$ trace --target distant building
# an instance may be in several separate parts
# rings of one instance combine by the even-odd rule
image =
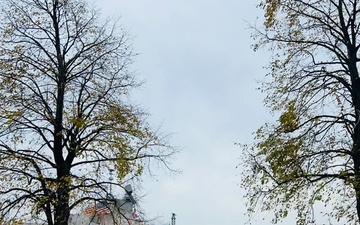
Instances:
[[[101,202],[87,208],[81,213],[76,214],[72,214],[69,219],[69,225],[142,225],[143,223],[142,219],[136,214],[135,207],[135,201],[132,196],[127,193],[122,199],[115,199],[115,203],[106,204]]]
[[[85,208],[84,211],[76,214],[71,214],[69,218],[69,225],[145,225],[143,219],[137,214],[136,209],[136,202],[133,197],[131,187],[127,189],[124,197],[120,199],[114,198],[115,202],[108,203],[104,202],[98,202]],[[26,223],[23,225],[41,225],[43,224],[30,223]]]

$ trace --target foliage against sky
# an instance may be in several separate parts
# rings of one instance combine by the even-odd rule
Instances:
[[[47,218],[48,224],[66,224],[70,210],[81,206],[89,200],[108,198],[108,191],[105,186],[110,184],[106,176],[109,165],[115,167],[119,178],[111,184],[121,187],[127,180],[138,176],[149,167],[149,160],[153,159],[167,165],[167,158],[175,152],[159,134],[146,123],[146,113],[128,101],[129,92],[140,85],[130,67],[134,56],[129,35],[116,21],[102,18],[98,10],[90,6],[86,1],[76,0],[31,0],[17,1],[7,0],[2,2],[0,50],[0,175],[2,182],[0,186],[1,212],[6,218],[27,216]]]
[[[275,115],[280,115],[275,123],[265,123],[255,134],[255,144],[243,147],[248,154],[244,157],[248,163],[248,171],[244,172],[243,182],[248,191],[249,207],[250,212],[275,210],[274,223],[279,222],[293,211],[297,216],[297,224],[312,224],[320,215],[315,206],[318,202],[328,210],[322,210],[321,217],[344,221],[348,224],[358,224],[360,212],[359,198],[360,172],[359,174],[360,146],[359,120],[360,116],[360,83],[358,70],[359,30],[358,22],[360,10],[359,1],[327,0],[323,1],[307,0],[268,0],[260,3],[259,7],[264,10],[265,22],[263,27],[254,27],[254,36],[257,40],[254,50],[267,49],[273,53],[268,69],[269,82],[264,82],[260,89],[267,94],[265,103]]]

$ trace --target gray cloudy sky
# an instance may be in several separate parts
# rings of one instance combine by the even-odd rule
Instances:
[[[173,167],[182,170],[182,174],[175,176],[168,175],[163,172],[157,172],[156,178],[144,178],[143,191],[146,195],[142,200],[141,204],[150,219],[160,216],[159,221],[169,223],[172,211],[177,214],[177,225],[234,225],[243,224],[248,220],[243,199],[244,192],[239,187],[241,168],[235,168],[240,161],[241,151],[233,142],[252,141],[252,132],[270,118],[262,105],[262,96],[256,89],[256,80],[262,78],[266,72],[262,68],[267,62],[268,58],[264,52],[253,53],[250,46],[253,42],[245,21],[254,22],[261,12],[255,7],[256,1],[245,0],[95,0],[96,4],[102,7],[104,15],[122,16],[121,24],[134,36],[134,47],[139,54],[133,67],[139,74],[140,78],[147,81],[145,85],[134,93],[134,99],[151,113],[150,122],[155,125],[161,125],[163,133],[173,133],[170,143],[183,149],[174,162]],[[254,224],[271,224],[260,219],[253,218]]]

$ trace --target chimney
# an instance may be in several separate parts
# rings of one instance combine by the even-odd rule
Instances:
[[[175,219],[176,214],[174,213],[172,213],[171,221],[171,225],[176,225],[175,223],[176,217]]]

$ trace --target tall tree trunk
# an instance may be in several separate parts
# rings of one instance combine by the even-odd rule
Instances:
[[[70,194],[69,186],[70,182],[69,182],[68,178],[71,178],[68,176],[63,176],[59,181],[58,183],[59,187],[57,188],[56,193],[57,196],[56,201],[54,205],[55,210],[54,217],[55,217],[54,221],[54,225],[67,225],[70,213],[69,206],[69,192]]]
[[[357,213],[358,221],[360,221],[360,171],[360,154],[359,147],[356,142],[354,143],[353,156],[354,166],[355,178],[353,182],[353,186],[355,191],[356,203],[356,209]]]
[[[352,82],[353,84],[353,91],[352,95],[354,105],[356,121],[355,124],[353,138],[352,157],[354,164],[354,171],[355,175],[353,183],[354,191],[355,189],[356,201],[356,208],[358,219],[359,222],[360,220],[360,123],[360,81],[358,78],[354,78]]]
[[[54,204],[55,213],[54,218],[54,225],[67,225],[70,213],[69,205],[70,193],[70,166],[68,166],[64,158],[63,153],[63,116],[64,102],[66,79],[66,71],[65,66],[64,57],[61,51],[60,35],[59,30],[59,15],[57,14],[59,5],[59,0],[53,0],[53,25],[55,33],[55,46],[57,54],[58,71],[57,86],[57,92],[56,111],[54,127],[54,147],[53,151],[56,164],[57,168],[57,178],[56,197],[56,201]]]
[[[357,213],[358,221],[360,221],[360,185],[358,184],[357,183],[355,188],[356,196],[356,209]],[[360,179],[358,177],[355,182],[359,183]]]

